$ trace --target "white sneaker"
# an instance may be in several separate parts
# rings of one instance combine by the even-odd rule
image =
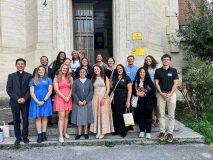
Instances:
[[[147,139],[151,139],[151,133],[146,133],[146,137]]]
[[[140,138],[144,138],[145,136],[145,132],[140,132],[139,137]]]
[[[59,137],[59,141],[60,143],[64,143],[64,138],[63,137]]]
[[[68,139],[70,138],[69,134],[65,133],[64,136],[67,140]]]

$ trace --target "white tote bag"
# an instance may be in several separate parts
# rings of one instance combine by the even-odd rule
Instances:
[[[0,122],[4,125],[0,125],[0,127],[3,131],[4,137],[6,138],[10,137],[9,130],[9,125],[7,125],[6,126],[5,121]]]
[[[124,113],[123,115],[125,126],[126,127],[130,126],[135,125],[133,117],[133,115],[130,111],[128,112],[127,110],[130,110],[128,109],[127,108],[126,111],[125,115]]]

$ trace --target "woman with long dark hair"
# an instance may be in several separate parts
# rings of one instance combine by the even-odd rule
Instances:
[[[55,61],[53,63],[53,68],[52,66],[53,72],[53,78],[57,73],[58,75],[58,70],[59,70],[61,65],[65,62],[66,58],[66,53],[64,51],[60,51],[57,56]]]
[[[109,57],[107,61],[107,68],[105,70],[105,75],[109,78],[107,79],[112,79],[115,69],[115,59],[113,57]]]
[[[75,72],[78,67],[80,67],[81,63],[80,65],[80,59],[79,52],[77,51],[73,51],[71,54],[72,59],[71,66],[72,71]]]
[[[144,66],[145,70],[146,68],[149,73],[149,75],[153,83],[154,83],[154,79],[155,71],[159,68],[163,66],[161,65],[155,60],[153,56],[149,55],[145,57]],[[152,116],[153,126],[156,127],[158,126],[159,120],[158,122],[159,111],[157,105],[157,98],[155,94],[154,99],[154,101],[153,106],[154,104]]]
[[[114,132],[113,122],[112,118],[112,114],[111,105],[109,97],[110,85],[109,79],[104,75],[102,67],[98,65],[94,65],[93,68],[93,75],[92,80],[94,91],[92,102],[93,109],[94,123],[93,122],[90,126],[90,131],[94,133],[96,133],[96,137],[97,139],[101,139],[104,138],[105,134]]]
[[[112,80],[112,84],[114,92],[114,99],[112,103],[113,119],[114,124],[115,134],[119,134],[123,137],[125,137],[127,132],[129,129],[133,129],[132,126],[127,128],[125,126],[124,122],[123,115],[126,111],[126,110],[130,108],[130,100],[132,92],[132,88],[131,79],[127,76],[123,65],[122,64],[118,64],[116,67],[116,71],[114,76]]]
[[[146,134],[146,138],[150,139],[151,137],[152,116],[153,105],[154,101],[154,97],[156,90],[154,84],[150,78],[148,71],[143,67],[140,67],[136,74],[136,77],[133,83],[132,90],[132,94],[136,96],[138,96],[137,106],[137,110],[136,111],[138,116],[138,120],[140,131],[139,137],[142,138],[144,138]]]
[[[87,74],[86,73],[86,78],[90,79],[91,80],[93,72],[93,69],[89,64],[88,58],[84,57],[81,59],[81,66],[77,68],[75,72],[76,78],[77,80],[80,76],[80,72],[81,68],[84,68],[85,69]]]

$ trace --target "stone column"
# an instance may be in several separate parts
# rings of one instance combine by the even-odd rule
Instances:
[[[72,24],[72,4],[72,0],[56,0],[55,7],[55,14],[56,32],[56,45],[57,51],[61,51],[62,50],[70,54],[72,47],[71,48],[72,44],[70,43],[73,43],[72,36],[71,36],[73,28],[71,24]]]
[[[128,0],[122,1],[124,0],[113,0],[113,55],[116,60],[117,63],[122,63],[124,64],[126,60],[126,56],[129,54],[129,50],[127,46],[127,10],[127,6]]]

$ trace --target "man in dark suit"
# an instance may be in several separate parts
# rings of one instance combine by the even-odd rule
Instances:
[[[48,66],[48,58],[46,56],[42,56],[40,59],[40,61],[41,65],[45,66],[46,70],[48,74],[48,78],[49,77],[53,79],[54,77],[53,73],[53,69]],[[33,72],[33,78],[35,76],[36,70],[38,68],[35,68]]]
[[[16,60],[16,64],[17,72],[8,75],[8,79],[6,89],[8,94],[10,98],[10,104],[13,116],[14,125],[15,137],[16,137],[15,146],[19,146],[21,141],[21,136],[22,136],[24,144],[25,143],[29,143],[28,134],[28,124],[29,126],[28,117],[29,108],[30,96],[30,91],[28,86],[31,79],[31,74],[24,71],[24,70],[26,66],[26,61],[22,58],[20,58]],[[20,112],[22,116],[23,126],[22,135],[21,135],[20,122],[21,124],[20,116]]]

